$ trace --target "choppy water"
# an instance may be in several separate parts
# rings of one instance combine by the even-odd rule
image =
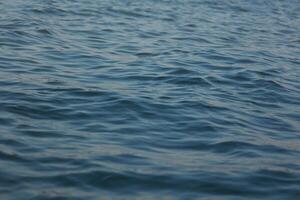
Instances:
[[[1,0],[0,5],[0,195],[2,200],[29,199],[37,200],[52,199],[196,199],[212,200],[259,199],[300,199],[300,2],[296,0],[279,1],[243,0],[220,1],[216,0],[144,0],[138,1],[116,0]]]

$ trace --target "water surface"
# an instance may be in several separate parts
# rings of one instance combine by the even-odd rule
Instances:
[[[298,0],[275,1],[259,0],[221,0],[142,0],[138,1],[122,0],[2,0],[0,6],[0,198],[7,200],[29,200],[68,199],[72,200],[125,199],[185,199],[220,200],[263,199],[267,200],[298,199],[300,194],[300,4]]]

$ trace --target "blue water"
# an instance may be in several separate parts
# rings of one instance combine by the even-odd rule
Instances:
[[[262,199],[267,200],[300,199],[300,0],[227,0],[131,0],[2,0],[0,7],[0,200],[42,200],[155,199],[182,199],[221,200]]]

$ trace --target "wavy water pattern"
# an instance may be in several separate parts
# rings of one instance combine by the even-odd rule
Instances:
[[[300,195],[300,8],[299,0],[250,1],[242,0],[219,1],[215,0],[144,0],[138,1],[118,0],[5,0],[0,3],[0,199],[10,200],[107,199],[183,199],[219,200],[262,199],[268,200],[299,199]]]

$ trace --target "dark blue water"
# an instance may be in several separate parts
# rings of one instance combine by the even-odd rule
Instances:
[[[0,6],[0,200],[37,200],[160,199],[238,200],[242,199],[295,200],[300,197],[300,0],[255,0],[251,1],[243,0],[139,0],[2,0]]]

